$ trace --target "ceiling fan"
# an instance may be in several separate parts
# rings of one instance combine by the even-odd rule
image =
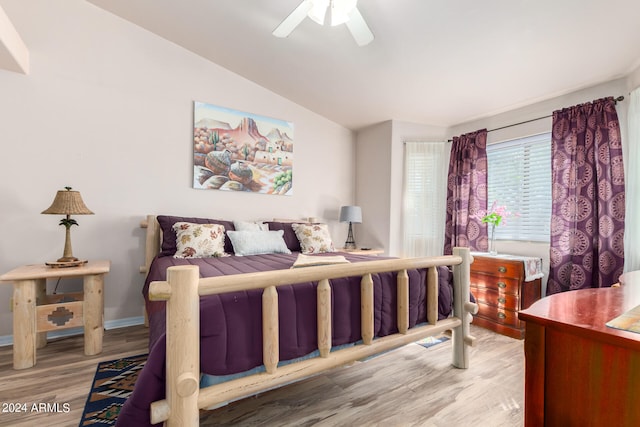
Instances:
[[[273,35],[277,37],[287,37],[307,16],[320,25],[324,25],[324,21],[328,10],[330,11],[331,23],[331,27],[345,23],[358,45],[363,46],[371,42],[374,38],[374,36],[357,8],[357,0],[303,0],[280,24],[273,32]]]

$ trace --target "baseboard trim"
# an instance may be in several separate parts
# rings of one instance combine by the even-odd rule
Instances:
[[[104,326],[106,330],[116,329],[125,327],[141,325],[144,324],[144,316],[139,316],[137,317],[132,317],[128,318],[105,321]],[[83,334],[83,327],[73,328],[60,331],[49,332],[47,336],[48,339],[52,339]],[[13,344],[13,335],[8,335],[6,336],[0,336],[0,346],[7,346]]]

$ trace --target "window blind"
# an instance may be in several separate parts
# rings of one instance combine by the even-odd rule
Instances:
[[[510,212],[519,214],[512,215],[506,219],[506,223],[496,227],[496,239],[528,241],[549,241],[551,210],[551,133],[547,133],[529,137],[487,145],[488,177],[488,209],[496,200],[498,205],[505,205]]]

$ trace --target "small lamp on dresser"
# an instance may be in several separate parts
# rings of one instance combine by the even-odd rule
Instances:
[[[58,191],[51,206],[42,212],[42,214],[50,214],[65,215],[66,218],[61,219],[59,225],[64,225],[66,230],[63,256],[54,263],[46,263],[49,265],[59,267],[72,266],[81,264],[85,262],[73,256],[71,243],[70,232],[71,227],[79,224],[73,219],[71,219],[71,215],[89,215],[94,214],[84,203],[80,194],[78,191],[72,191],[72,187],[65,187],[65,190]]]
[[[353,223],[362,223],[362,214],[360,206],[342,206],[340,213],[340,222],[349,222],[348,235],[345,244],[344,249],[355,249],[356,247],[352,226]]]

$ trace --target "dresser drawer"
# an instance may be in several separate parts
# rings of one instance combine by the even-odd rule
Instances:
[[[479,289],[483,288],[505,293],[519,294],[520,290],[520,280],[504,277],[499,277],[473,272],[470,278],[471,286]]]
[[[482,317],[492,321],[492,322],[497,324],[501,324],[513,327],[520,327],[520,322],[517,316],[517,312],[481,303],[478,303],[478,312],[476,316]]]
[[[481,273],[498,277],[502,277],[511,278],[519,280],[524,280],[523,262],[519,261],[509,260],[494,258],[474,256],[474,261],[471,267],[472,273]]]
[[[486,288],[476,288],[472,287],[471,291],[478,303],[481,303],[515,311],[520,309],[519,302],[519,298],[517,295],[500,292]]]

